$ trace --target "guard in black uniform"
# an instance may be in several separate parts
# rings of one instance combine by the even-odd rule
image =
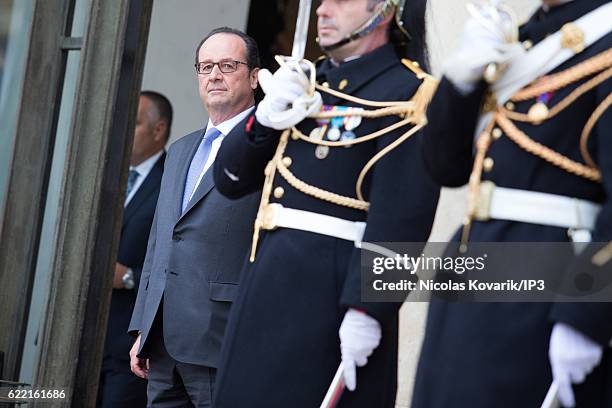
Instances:
[[[513,33],[502,31],[511,18],[504,10],[498,13],[482,8],[480,17],[468,21],[462,47],[450,58],[429,110],[424,147],[427,167],[439,185],[457,187],[469,183],[470,206],[465,223],[455,237],[469,247],[469,242],[560,242],[593,240],[577,257],[569,250],[572,263],[550,266],[570,280],[581,274],[611,274],[612,200],[612,112],[609,107],[612,99],[612,11],[608,0],[579,0],[570,2],[546,1],[518,31],[520,41],[506,41]],[[562,406],[612,407],[612,367],[609,344],[612,337],[612,303],[450,303],[435,297],[431,303],[413,399],[414,408],[453,407],[540,407],[553,383]],[[494,25],[481,25],[483,18],[498,17]],[[511,80],[524,83],[513,90]],[[488,205],[489,213],[480,213]]]
[[[420,141],[426,107],[436,83],[425,71],[424,49],[426,0],[408,1],[403,10],[397,1],[323,0],[318,7],[319,43],[328,56],[316,65],[316,91],[297,66],[287,59],[275,74],[259,76],[266,95],[255,115],[247,119],[241,131],[232,132],[224,141],[215,164],[216,188],[229,197],[238,197],[263,188],[262,199],[255,231],[251,261],[243,275],[240,295],[234,304],[226,336],[215,398],[215,407],[319,407],[342,360],[347,388],[338,403],[343,407],[394,407],[397,381],[398,303],[362,303],[360,284],[360,241],[427,241],[432,225],[440,190],[427,175],[421,155]],[[306,71],[314,75],[314,65]]]

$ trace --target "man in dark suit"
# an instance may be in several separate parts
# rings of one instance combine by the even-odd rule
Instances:
[[[134,376],[129,369],[129,352],[133,339],[126,333],[136,298],[135,284],[138,280],[145,258],[147,243],[158,197],[165,157],[164,147],[168,140],[172,118],[172,108],[170,102],[162,95],[156,92],[144,91],[140,97],[124,206],[123,222],[117,260],[114,273],[112,298],[107,330],[100,383],[99,407],[127,407],[136,408],[146,406],[146,381]]]
[[[256,42],[246,34],[230,28],[219,28],[208,34],[197,47],[195,64],[201,99],[210,116],[207,126],[182,138],[172,145],[168,151],[157,209],[150,237],[136,304],[129,329],[137,338],[130,353],[132,372],[148,379],[148,402],[152,407],[185,406],[210,407],[220,350],[231,305],[237,293],[239,277],[251,239],[258,198],[252,195],[233,201],[222,196],[215,187],[211,165],[224,136],[253,110],[259,62]]]

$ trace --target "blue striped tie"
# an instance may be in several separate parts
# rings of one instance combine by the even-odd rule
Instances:
[[[182,211],[184,212],[196,187],[196,184],[203,170],[211,151],[212,144],[215,139],[221,135],[220,131],[213,127],[211,127],[206,132],[191,162],[185,183],[184,194],[182,204]]]
[[[138,179],[139,175],[138,171],[131,169],[133,170],[129,170],[127,185],[126,190],[126,198],[128,197],[133,189],[137,179]]]

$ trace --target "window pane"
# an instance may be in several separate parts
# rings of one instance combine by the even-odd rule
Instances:
[[[45,208],[35,275],[23,352],[20,381],[32,383],[40,354],[37,340],[43,327],[50,286],[50,279],[53,266],[55,245],[49,244],[57,240],[57,227],[61,209],[61,191],[67,157],[70,129],[76,92],[81,51],[69,51],[68,54],[61,99],[60,108]]]
[[[8,173],[13,150],[14,135],[18,108],[22,84],[25,58],[27,54],[28,34],[32,10],[32,0],[0,0],[0,225],[2,221],[2,211]]]

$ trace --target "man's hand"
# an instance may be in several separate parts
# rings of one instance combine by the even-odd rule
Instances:
[[[512,58],[523,52],[522,46],[511,38],[514,29],[512,17],[506,13],[493,7],[480,7],[479,12],[480,16],[469,18],[464,27],[459,48],[445,62],[443,70],[446,77],[462,92],[466,94],[472,91],[476,85],[484,76],[486,67],[490,64],[497,64],[501,70]]]
[[[280,67],[273,75],[266,69],[260,70],[258,76],[260,84],[266,95],[257,108],[255,115],[259,123],[267,127],[279,130],[286,129],[299,123],[307,116],[321,108],[322,100],[320,95],[317,91],[312,95],[308,94],[310,85],[309,80],[302,72],[292,68],[288,64]]]
[[[578,384],[583,382],[588,374],[598,365],[601,360],[603,350],[602,346],[587,337],[570,326],[563,323],[556,323],[553,328],[551,335],[549,350],[549,357],[554,381],[558,382],[559,388],[559,400],[564,407],[575,407],[575,400],[571,384]]]
[[[381,327],[377,320],[362,312],[350,308],[345,315],[339,331],[339,335],[341,343],[341,351],[344,370],[343,372],[346,388],[353,392],[356,388],[356,367],[366,366],[369,357],[378,346],[381,338]]]
[[[130,357],[130,367],[132,372],[137,376],[144,379],[148,378],[149,363],[149,359],[142,359],[136,356],[138,352],[140,345],[141,335],[139,334],[134,343],[129,353]]]
[[[113,280],[113,289],[124,289],[123,278],[123,277],[127,272],[128,268],[125,266],[117,262],[115,268],[115,270]]]

